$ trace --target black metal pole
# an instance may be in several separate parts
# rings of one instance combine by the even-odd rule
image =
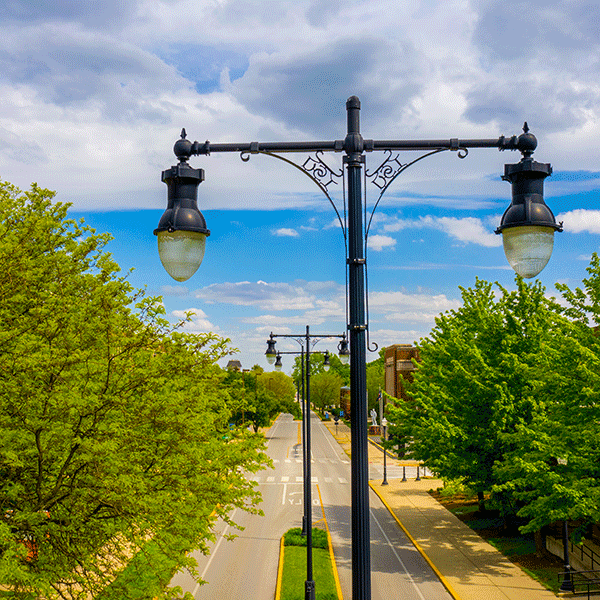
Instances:
[[[351,374],[351,439],[352,539],[352,600],[371,600],[369,498],[368,493],[368,462],[366,360],[365,280],[364,271],[365,267],[361,188],[362,166],[364,162],[363,150],[364,146],[360,130],[360,101],[355,95],[346,102],[348,130],[344,145],[348,187],[348,231],[349,319]]]
[[[563,522],[563,541],[564,563],[564,578],[561,584],[560,589],[562,591],[573,591],[574,587],[571,572],[569,553],[568,521],[565,519]]]
[[[307,533],[306,524],[308,507],[306,475],[307,455],[306,422],[306,418],[307,414],[306,409],[306,398],[305,375],[305,365],[304,346],[301,346],[301,368],[302,390],[302,436],[303,458],[303,492],[304,504],[302,524],[302,534],[304,537]]]
[[[307,547],[307,578],[305,584],[305,600],[315,600],[315,583],[313,577],[312,544],[312,517],[311,480],[311,420],[310,397],[310,340],[309,327],[307,324],[306,329],[306,368],[305,372],[306,386],[306,458],[305,462],[306,466],[306,472],[305,483],[307,504],[306,513]]]
[[[463,158],[469,148],[498,148],[502,150],[520,150],[528,159],[537,146],[537,140],[524,128],[524,134],[507,138],[503,136],[496,139],[466,140],[455,138],[444,140],[364,140],[360,132],[360,100],[354,95],[347,100],[347,134],[344,140],[304,142],[275,142],[265,143],[253,142],[218,144],[190,142],[184,130],[173,148],[180,164],[163,173],[163,181],[169,185],[169,202],[174,197],[185,200],[183,192],[192,185],[196,188],[202,179],[186,164],[191,155],[208,155],[215,152],[239,152],[245,161],[250,154],[267,153],[282,159],[275,153],[296,152],[345,152],[344,160],[348,185],[348,282],[349,332],[351,351],[351,426],[352,456],[351,460],[352,482],[352,556],[353,600],[371,600],[368,465],[366,368],[366,347],[364,226],[362,214],[361,180],[366,152],[390,150],[432,151],[429,155],[442,150],[458,151]],[[310,404],[308,388],[309,376],[307,372],[306,422],[308,427],[307,438],[310,438]],[[305,168],[292,162],[287,161],[310,176],[328,196],[325,186]],[[170,215],[173,210],[169,205],[165,214]],[[178,229],[186,230],[185,224],[178,224]],[[165,231],[159,227],[154,233]],[[387,184],[394,180],[395,174]]]

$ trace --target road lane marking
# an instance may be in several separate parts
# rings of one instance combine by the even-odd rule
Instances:
[[[386,534],[377,518],[375,516],[371,508],[369,511],[372,519],[374,520],[385,539],[390,548],[400,564],[404,570],[410,582],[415,589],[421,600],[426,600],[410,573],[405,564],[400,557],[394,546],[389,538]]]
[[[231,528],[228,523],[222,534],[213,550],[212,550],[210,558],[200,576],[201,579],[204,580],[206,574],[222,542],[225,537],[227,532]],[[192,592],[192,596],[196,597],[195,596],[200,587],[200,582],[198,582]],[[234,510],[231,514],[230,518],[233,519],[235,514],[238,509],[234,509]]]
[[[379,498],[384,506],[385,506],[400,528],[404,533],[431,568],[437,576],[442,584],[454,599],[455,600],[461,600],[461,599],[443,574],[439,570],[431,560],[420,545],[407,530],[393,510],[374,486],[369,481],[369,486],[372,490]]]
[[[325,525],[327,535],[330,558],[332,565],[332,570],[333,572],[338,600],[343,600],[343,598],[335,557],[329,528],[325,513],[321,494],[319,486],[317,484],[317,490],[322,511],[323,516],[323,520]]]

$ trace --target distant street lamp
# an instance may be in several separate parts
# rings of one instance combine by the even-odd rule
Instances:
[[[348,329],[350,335],[352,408],[351,414],[352,526],[352,600],[369,600],[371,596],[366,367],[367,332],[365,273],[366,269],[365,249],[371,221],[363,223],[362,181],[369,182],[380,191],[375,208],[392,182],[410,166],[427,157],[448,150],[457,152],[459,158],[465,158],[470,148],[492,148],[521,151],[523,159],[517,164],[505,166],[504,179],[512,183],[512,200],[496,233],[502,233],[505,253],[511,266],[524,277],[534,277],[543,269],[551,254],[554,232],[563,230],[543,201],[543,181],[551,172],[551,165],[535,162],[531,157],[538,143],[525,124],[522,135],[495,139],[401,140],[365,140],[360,133],[360,101],[355,95],[347,100],[347,134],[343,140],[319,141],[225,143],[189,142],[184,129],[173,150],[180,162],[161,174],[168,188],[168,205],[156,229],[160,259],[168,273],[178,281],[184,281],[193,275],[201,263],[209,230],[197,206],[197,187],[204,178],[204,170],[191,168],[188,163],[190,156],[226,152],[238,152],[245,162],[253,154],[265,154],[283,161],[303,172],[319,187],[335,209],[346,241]],[[347,215],[341,216],[329,193],[329,186],[343,181],[347,184]],[[326,152],[343,153],[343,169],[331,168],[321,157]],[[386,152],[384,160],[373,170],[366,169],[366,153]],[[404,164],[398,159],[400,151],[421,151],[423,155]],[[283,154],[308,153],[310,157],[301,164],[294,163]]]
[[[342,341],[346,340],[345,334],[340,335],[330,334],[311,334],[307,324],[305,334],[271,334],[267,342],[266,358],[270,363],[275,352],[275,369],[282,370],[281,354],[298,354],[293,352],[280,352],[275,350],[276,337],[290,338],[295,340],[302,348],[302,356],[305,361],[304,376],[304,382],[303,431],[304,440],[303,447],[303,477],[304,499],[303,531],[307,537],[307,574],[305,584],[305,600],[315,600],[315,583],[313,577],[312,544],[312,498],[311,487],[312,483],[311,454],[310,393],[310,350],[320,339],[335,338],[342,338]],[[326,351],[325,357],[329,363],[329,355]],[[342,342],[340,343],[340,352],[342,347]]]
[[[382,485],[388,485],[387,476],[387,470],[386,459],[387,455],[386,446],[385,441],[386,443],[386,435],[388,420],[382,416],[381,423],[383,430],[383,441],[384,463],[384,475]]]

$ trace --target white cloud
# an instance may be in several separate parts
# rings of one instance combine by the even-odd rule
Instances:
[[[459,300],[449,299],[445,294],[436,294],[432,295],[420,293],[410,294],[401,291],[381,292],[376,291],[369,294],[369,307],[371,311],[388,315],[388,319],[391,315],[396,320],[401,321],[430,319],[440,313],[448,310],[457,309],[461,304]]]
[[[396,240],[390,236],[380,235],[370,235],[368,238],[368,247],[372,250],[377,251],[381,251],[385,248],[394,248],[396,244]]]
[[[286,310],[307,310],[315,307],[315,296],[305,290],[301,284],[295,285],[287,283],[268,283],[263,281],[251,282],[245,281],[234,283],[213,284],[195,291],[195,297],[203,300],[210,304],[217,303],[231,304],[241,306],[255,306],[262,309],[279,311]]]
[[[57,190],[80,208],[120,206],[125,198],[129,207],[159,207],[165,194],[156,178],[172,158],[170,149],[181,126],[195,127],[190,136],[217,141],[335,139],[345,137],[345,99],[356,92],[363,100],[365,137],[380,139],[404,137],[471,138],[515,134],[526,117],[544,147],[551,147],[555,164],[568,164],[576,157],[580,168],[595,168],[600,129],[599,42],[595,26],[600,12],[594,0],[531,3],[526,23],[514,19],[517,0],[447,0],[423,0],[417,7],[392,0],[358,0],[348,3],[320,0],[235,0],[208,2],[189,0],[126,0],[89,10],[81,3],[45,2],[33,11],[31,1],[13,0],[1,15],[0,65],[3,75],[0,94],[4,101],[0,124],[0,174],[25,188],[32,179]],[[290,186],[291,173],[281,166],[236,168],[211,156],[211,176],[203,187],[224,206],[268,207],[303,206],[315,200],[307,177]],[[502,184],[493,181],[481,191],[482,176],[498,170],[497,153],[472,151],[466,163],[472,176],[461,175],[455,163],[445,158],[428,167],[413,167],[402,177],[406,190],[440,198],[460,188],[488,200]],[[253,177],[262,168],[269,176]],[[547,143],[565,136],[565,143]],[[399,194],[402,203],[411,196]]]
[[[413,219],[398,219],[385,223],[383,227],[384,231],[391,232],[395,232],[407,229],[432,229],[444,232],[451,237],[463,243],[472,243],[487,247],[497,247],[502,245],[502,241],[500,237],[486,229],[481,219],[473,217],[460,218],[452,217],[436,217],[429,215]]]
[[[278,237],[299,237],[299,234],[297,230],[289,228],[279,228],[281,229],[272,230],[272,234]]]
[[[558,222],[564,221],[564,231],[571,233],[580,233],[585,232],[595,234],[600,234],[600,210],[575,209],[571,211],[557,215],[556,220]]]

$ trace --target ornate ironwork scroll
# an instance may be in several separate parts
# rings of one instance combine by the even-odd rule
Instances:
[[[264,150],[252,149],[249,151],[242,151],[239,156],[245,163],[249,160],[251,154],[264,154],[281,160],[294,167],[309,177],[319,188],[327,198],[334,209],[340,223],[345,241],[346,239],[346,225],[339,212],[329,193],[328,187],[332,184],[338,184],[339,180],[343,180],[344,174],[342,169],[335,171],[321,159],[322,151],[316,151],[314,156],[309,156],[303,164],[298,164],[278,153]]]

